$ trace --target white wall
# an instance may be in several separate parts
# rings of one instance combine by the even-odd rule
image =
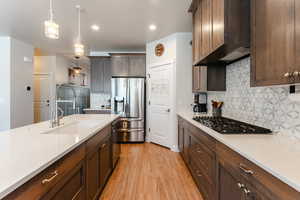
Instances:
[[[190,105],[192,102],[192,82],[189,80],[192,75],[192,47],[190,43],[192,39],[192,33],[176,33],[169,36],[156,41],[151,42],[146,45],[146,60],[147,64],[146,71],[148,75],[150,66],[168,63],[169,62],[174,62],[174,70],[173,68],[174,76],[173,78],[174,82],[172,88],[174,92],[172,105],[171,114],[172,128],[170,129],[171,133],[170,144],[172,151],[178,151],[177,120],[176,114],[178,110],[191,107]],[[160,43],[164,44],[165,50],[163,55],[159,57],[155,55],[155,46]],[[149,112],[147,112],[147,141],[149,141],[149,137],[150,133],[148,132],[149,128]],[[147,93],[148,95],[150,90],[147,87]],[[147,95],[147,102],[149,101],[149,96]],[[147,110],[149,110],[149,105],[147,104]]]
[[[0,90],[1,88],[0,99],[0,119],[1,121],[0,126],[0,130],[5,130],[22,126],[33,123],[33,53],[33,47],[27,44],[10,37],[0,37],[0,52],[1,56],[0,63],[0,72],[2,76]],[[28,92],[27,87],[31,87]]]
[[[149,66],[152,65],[162,63],[176,59],[176,34],[173,34],[169,36],[149,43],[146,46],[146,60],[147,66],[146,70],[149,70]],[[155,47],[160,43],[164,44],[165,50],[163,55],[159,57],[155,55]]]
[[[0,72],[1,76],[0,93],[0,131],[9,129],[10,127],[10,79],[11,81],[10,72],[11,68],[10,67],[11,62],[10,61],[10,46],[11,48],[10,42],[10,38],[8,37],[0,37],[0,53],[1,57],[0,62]]]
[[[11,128],[15,128],[19,127],[33,123],[33,90],[34,92],[33,85],[33,64],[34,48],[30,45],[15,39],[11,38],[11,64],[12,74],[11,72],[12,79],[11,83],[12,95],[13,97],[11,103],[12,103],[11,110]],[[31,90],[26,90],[28,86]]]
[[[189,77],[192,77],[192,46],[190,42],[192,41],[192,33],[178,33],[176,38],[176,53],[177,57],[176,58],[176,91],[178,91],[176,94],[176,106],[177,110],[192,109],[191,104],[193,103],[192,84],[192,79]]]

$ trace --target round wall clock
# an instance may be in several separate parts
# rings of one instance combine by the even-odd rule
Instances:
[[[158,44],[155,48],[155,55],[158,56],[162,56],[164,52],[164,45],[160,43],[161,44]]]

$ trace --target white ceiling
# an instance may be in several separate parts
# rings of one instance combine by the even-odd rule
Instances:
[[[83,43],[92,51],[141,51],[145,50],[145,43],[168,35],[175,32],[184,32],[191,31],[192,27],[191,16],[187,11],[192,0],[53,0],[54,4],[55,20],[60,26],[60,40],[51,40],[44,37],[43,23],[48,17],[49,0],[0,0],[0,36],[8,35],[32,44],[37,47],[50,52],[61,53],[71,53],[73,50],[73,43],[77,34],[77,15],[75,5],[80,4],[84,10],[82,14],[82,31]],[[93,24],[98,24],[101,28],[99,32],[94,32],[89,28]],[[151,24],[157,24],[157,29],[154,33],[147,28]]]

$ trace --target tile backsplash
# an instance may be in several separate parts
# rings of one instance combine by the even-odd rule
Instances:
[[[108,105],[109,103],[109,99],[110,101],[111,96],[110,94],[100,93],[91,93],[90,104],[91,104],[91,108],[98,108],[102,106],[103,105]]]
[[[289,86],[259,87],[250,88],[250,58],[247,58],[227,66],[226,73],[226,82],[227,92],[208,92],[208,109],[210,113],[212,109],[211,100],[215,100],[224,101],[223,111],[223,116],[250,123],[272,129],[274,132],[279,131],[283,133],[300,135],[300,101],[292,101],[289,97]]]

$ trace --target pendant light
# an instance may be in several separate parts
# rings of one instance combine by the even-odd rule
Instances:
[[[76,43],[74,44],[74,48],[75,56],[80,57],[84,55],[84,46],[81,42],[81,10],[80,5],[77,5],[76,7],[78,11],[78,35]]]
[[[59,25],[54,22],[53,17],[53,3],[52,1],[54,0],[49,0],[50,2],[49,19],[49,20],[44,22],[45,30],[45,36],[51,39],[58,39],[59,37]]]

